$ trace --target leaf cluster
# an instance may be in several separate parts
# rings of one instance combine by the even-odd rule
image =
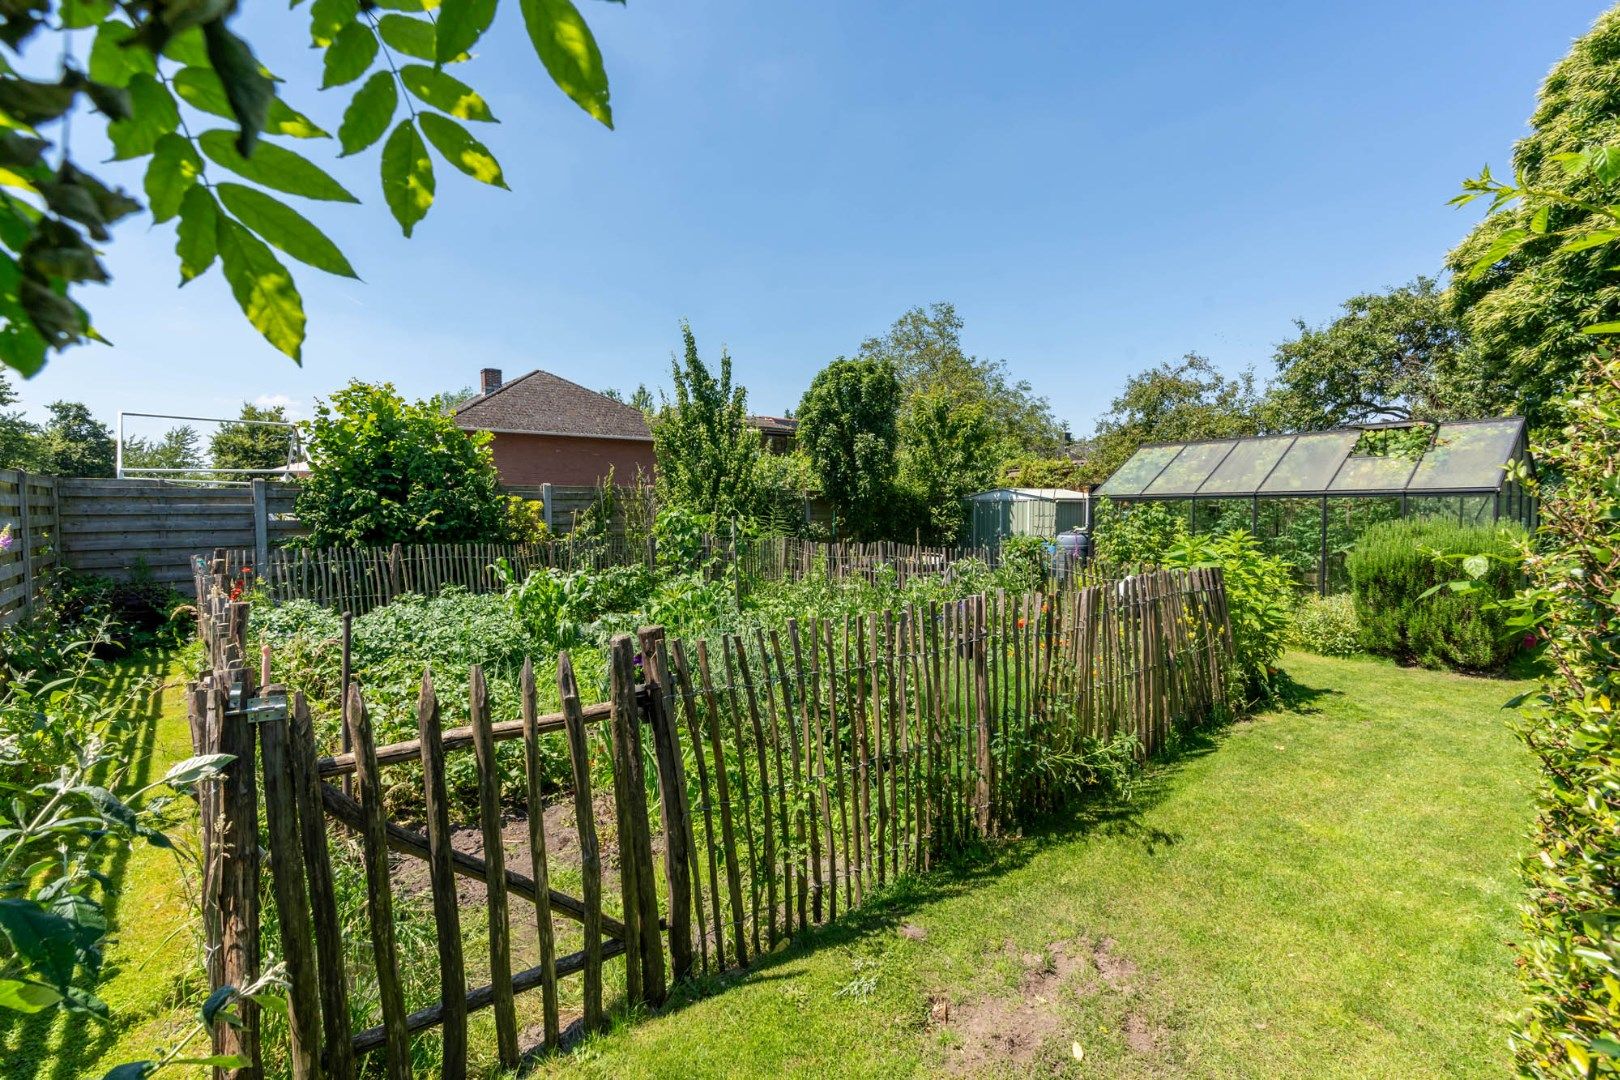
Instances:
[[[335,276],[357,277],[346,255],[287,196],[315,202],[353,203],[359,200],[311,158],[278,140],[321,141],[332,137],[281,97],[282,84],[227,24],[237,9],[234,0],[202,5],[170,0],[27,0],[0,13],[0,44],[19,59],[33,59],[30,49],[62,58],[54,78],[25,77],[9,62],[0,67],[0,362],[31,376],[53,352],[99,337],[77,287],[110,280],[100,254],[113,225],[143,209],[137,198],[74,164],[62,137],[45,131],[79,113],[103,123],[114,162],[145,162],[143,193],[154,223],[176,222],[176,252],[182,286],[218,265],[244,315],[271,345],[296,360],[301,356],[306,324],[303,298],[281,254]],[[426,215],[436,196],[433,150],[442,162],[484,184],[507,187],[496,158],[466,125],[496,121],[484,97],[446,68],[463,63],[494,20],[499,0],[311,0],[306,9],[311,44],[322,51],[322,91],[355,85],[336,135],[342,157],[379,144],[380,184],[384,200],[407,237]],[[593,35],[571,0],[517,0],[534,52],[554,83],[592,117],[612,127],[607,76]],[[76,33],[92,40],[82,68],[65,47]]]

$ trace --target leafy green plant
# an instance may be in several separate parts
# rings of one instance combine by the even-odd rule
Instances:
[[[1338,593],[1325,597],[1305,595],[1294,614],[1289,640],[1292,645],[1305,651],[1324,656],[1351,656],[1361,651],[1360,627],[1352,597],[1346,593]]]
[[[1027,592],[1041,589],[1049,577],[1051,563],[1050,540],[1037,536],[1014,535],[1005,538],[1001,545],[998,578],[1009,591]]]
[[[1111,572],[1129,573],[1158,564],[1185,529],[1184,521],[1173,513],[1164,502],[1150,502],[1128,505],[1120,504],[1106,498],[1100,499],[1094,515],[1093,554],[1098,564]]]
[[[96,993],[109,926],[105,908],[110,881],[101,868],[116,849],[139,841],[174,850],[180,860],[195,860],[166,834],[169,792],[187,791],[231,762],[229,755],[198,756],[176,764],[161,780],[121,795],[154,686],[144,679],[116,689],[100,673],[93,636],[70,647],[71,666],[59,674],[12,681],[0,693],[0,873],[0,937],[7,945],[0,959],[0,1008],[28,1014],[56,1008],[107,1019],[110,1011]]]
[[[309,532],[303,541],[313,546],[389,544],[399,542],[487,541],[511,537],[513,516],[494,464],[489,433],[462,431],[451,417],[428,402],[407,403],[389,383],[369,384],[354,380],[317,406],[315,418],[307,425],[311,471],[298,496],[297,513]]]
[[[1473,526],[1440,519],[1409,519],[1382,523],[1368,530],[1350,553],[1347,565],[1363,645],[1367,651],[1430,667],[1446,667],[1472,671],[1500,670],[1518,646],[1509,628],[1509,614],[1501,605],[1521,583],[1518,553],[1525,537],[1517,526]],[[1448,558],[1478,560],[1468,565],[1481,587],[1464,591],[1442,588],[1453,575],[1440,560]]]
[[[1271,695],[1277,670],[1276,664],[1286,645],[1293,615],[1293,584],[1284,561],[1266,554],[1256,539],[1245,530],[1235,530],[1218,537],[1192,536],[1184,534],[1166,551],[1160,565],[1167,570],[1217,566],[1222,572],[1231,627],[1237,677],[1242,692],[1251,699]]]

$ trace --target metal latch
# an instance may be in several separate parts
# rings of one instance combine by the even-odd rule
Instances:
[[[249,699],[243,713],[249,723],[260,723],[286,720],[288,716],[288,706],[286,693],[276,693]]]

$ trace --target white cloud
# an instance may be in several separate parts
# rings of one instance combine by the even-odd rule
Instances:
[[[256,406],[262,408],[271,408],[280,407],[284,408],[289,419],[298,420],[306,418],[309,412],[308,403],[282,393],[269,393],[257,396],[252,403]]]

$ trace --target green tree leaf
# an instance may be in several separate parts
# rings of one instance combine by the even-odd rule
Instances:
[[[197,140],[203,152],[211,161],[244,178],[275,190],[319,200],[347,202],[358,202],[356,198],[325,172],[307,159],[278,145],[267,143],[258,146],[251,158],[243,158],[235,149],[233,133],[220,129],[203,132]]]
[[[382,17],[376,24],[384,42],[395,51],[414,58],[432,61],[436,60],[436,33],[432,23],[400,14],[390,14]]]
[[[310,9],[311,21],[311,38],[314,45],[324,48],[330,46],[343,28],[358,18],[359,10],[356,0],[315,0]]]
[[[256,189],[233,183],[219,183],[215,189],[221,202],[240,222],[276,248],[307,264],[336,275],[353,278],[357,276],[349,262],[336,245],[311,222],[278,200]]]
[[[228,119],[235,119],[224,87],[218,76],[207,67],[185,67],[174,73],[170,81],[176,93],[195,109]],[[263,130],[271,134],[303,138],[327,137],[327,133],[303,114],[293,109],[279,98],[272,98],[269,104]]]
[[[43,984],[13,979],[0,979],[0,1010],[8,1010],[25,1013],[36,1013],[57,1003],[62,998],[58,992]]]
[[[177,133],[168,133],[158,140],[145,175],[144,188],[154,221],[160,223],[171,219],[178,213],[182,199],[202,172],[202,161],[189,141]]]
[[[491,24],[496,10],[497,0],[444,0],[437,21],[435,59],[440,63],[452,62],[456,57],[469,51]]]
[[[396,127],[384,147],[381,158],[382,187],[386,201],[407,238],[411,235],[415,225],[425,216],[434,199],[435,185],[431,162],[425,146],[412,121],[404,120]]]
[[[422,101],[451,115],[462,119],[485,122],[496,122],[483,97],[464,83],[435,68],[413,64],[403,66],[399,72],[401,79],[409,91]]]
[[[452,166],[480,182],[507,189],[501,168],[491,152],[455,121],[437,114],[424,112],[418,118],[422,132],[427,139]]]
[[[202,185],[195,184],[186,191],[180,203],[176,251],[180,261],[181,283],[183,285],[206,271],[212,264],[217,254],[218,206],[212,194]]]
[[[83,29],[102,23],[111,12],[113,5],[112,0],[64,0],[59,9],[59,16],[64,27],[68,29]]]
[[[363,75],[375,60],[379,48],[376,36],[369,26],[357,21],[344,26],[333,39],[324,55],[322,89],[348,84]]]
[[[557,86],[590,115],[611,129],[613,125],[610,105],[608,80],[598,46],[587,24],[570,0],[520,0],[521,9],[531,41],[542,63]]]
[[[305,334],[305,317],[302,301],[291,275],[266,245],[244,227],[222,214],[219,218],[218,247],[222,270],[240,307],[250,323],[277,349],[301,363],[301,347]]]
[[[151,153],[162,136],[177,129],[179,122],[178,108],[169,90],[150,74],[135,74],[130,79],[128,86],[132,114],[127,119],[114,121],[107,126],[107,134],[114,148],[114,160],[127,160]]]
[[[131,78],[137,74],[156,75],[156,61],[148,50],[138,47],[124,47],[135,29],[128,23],[111,21],[100,24],[89,54],[88,73],[91,80],[104,85],[122,88],[127,87]]]
[[[398,105],[398,93],[393,75],[385,71],[379,71],[370,77],[355,94],[345,112],[338,134],[344,157],[358,152],[373,144],[387,131]]]
[[[251,155],[265,126],[269,110],[276,97],[273,81],[261,69],[246,42],[226,28],[222,19],[204,24],[204,41],[212,67],[220,81],[231,112],[238,125],[237,150],[244,155]]]

